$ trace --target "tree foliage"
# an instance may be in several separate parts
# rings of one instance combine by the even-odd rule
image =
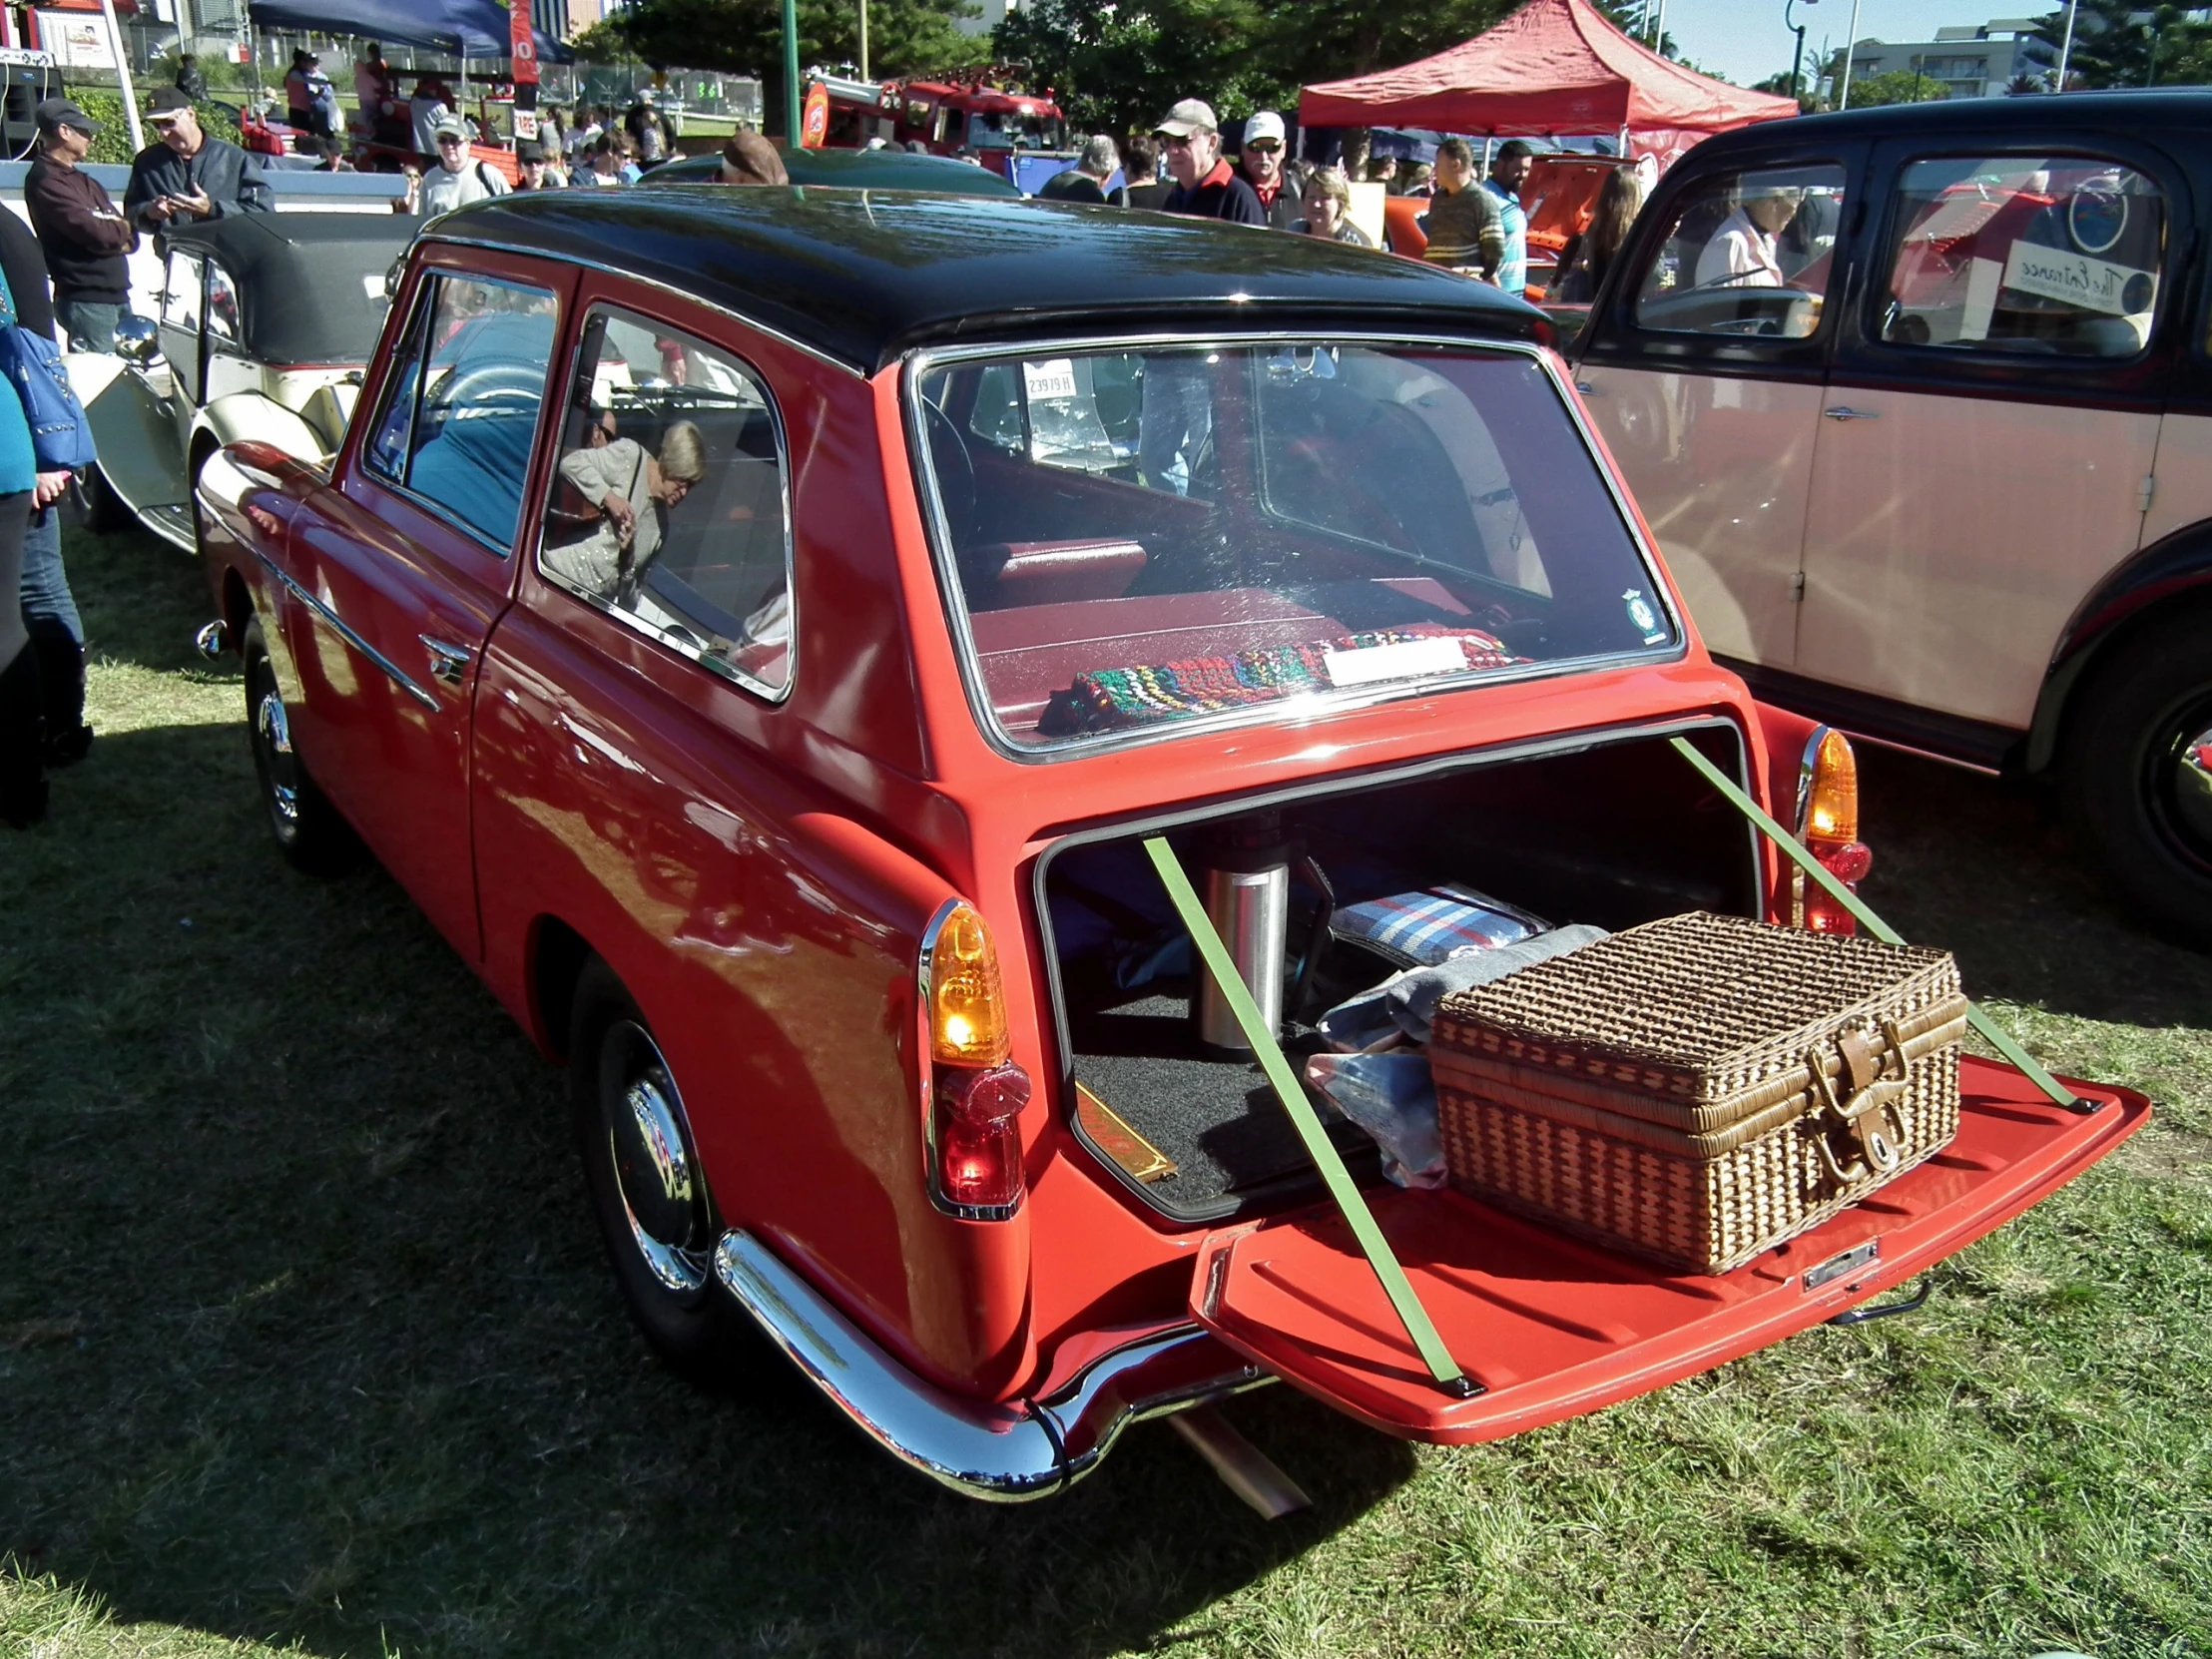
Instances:
[[[679,67],[758,76],[766,88],[780,88],[784,49],[780,0],[636,0],[590,32],[607,36],[602,46],[621,46],[657,69]],[[976,62],[986,49],[981,38],[960,34],[954,20],[979,12],[971,0],[868,0],[870,71],[884,77],[944,70]],[[844,0],[798,0],[797,13],[801,67],[849,64],[858,58],[857,7]]]
[[[1850,105],[1852,109],[1944,100],[1948,95],[1946,83],[1907,70],[1885,72],[1854,78],[1850,90]]]
[[[2079,0],[2067,68],[2068,86],[2092,89],[2199,84],[2212,81],[2212,26],[2197,20],[2191,9],[2172,4],[2143,5],[2140,0]],[[2040,19],[2032,33],[2038,44],[2029,54],[2046,72],[2053,73],[2065,38],[2066,14],[2062,8]]]

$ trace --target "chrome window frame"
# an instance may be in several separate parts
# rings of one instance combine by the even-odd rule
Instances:
[[[1680,662],[1689,655],[1690,633],[1659,559],[1569,384],[1561,361],[1540,344],[1482,336],[1347,329],[1320,333],[1313,330],[1166,332],[1043,337],[913,349],[901,357],[901,395],[908,460],[917,490],[940,599],[972,716],[985,742],[1001,757],[1023,764],[1053,764],[1239,728],[1285,723],[1291,711],[1331,718],[1388,703],[1626,666]],[[1268,703],[1134,728],[1122,733],[1018,744],[1000,727],[984,681],[921,414],[921,383],[936,368],[973,360],[1165,347],[1202,350],[1336,344],[1436,349],[1521,356],[1534,362],[1547,380],[1614,505],[1627,539],[1644,568],[1650,593],[1673,631],[1670,645],[1503,669],[1479,670]]]
[[[373,453],[373,434],[390,404],[387,397],[379,401],[358,446],[360,470],[390,492],[464,534],[504,562],[513,556],[529,502],[525,475],[523,497],[517,506],[517,521],[504,545],[494,540],[486,530],[466,520],[448,506],[420,492],[379,465]],[[417,286],[400,340],[419,328],[426,332],[437,286],[448,280],[472,281],[540,295],[554,303],[552,338],[555,349],[549,351],[546,372],[549,377],[560,360],[557,347],[566,323],[565,305],[558,290],[500,276],[445,267],[427,267]],[[407,427],[406,457],[410,465],[414,456],[414,430],[419,417],[425,381],[418,375]],[[530,453],[534,460],[543,432],[543,412],[552,402],[549,390],[541,385],[539,429],[532,437]],[[388,371],[380,393],[392,390]]]
[[[781,407],[766,374],[752,360],[728,346],[701,337],[695,329],[650,316],[618,301],[598,298],[583,306],[558,396],[547,399],[557,422],[565,418],[594,313],[607,312],[682,336],[737,366],[759,391],[769,415],[776,446],[783,525],[784,585],[791,636],[786,655],[787,674],[780,690],[752,677],[729,661],[703,651],[650,622],[561,577],[544,564],[546,500],[539,502],[537,530],[530,543],[530,568],[539,580],[775,707],[788,701],[799,678],[801,642],[796,572],[793,470],[787,431]],[[554,484],[549,470],[547,500]],[[557,452],[551,466],[559,467]]]

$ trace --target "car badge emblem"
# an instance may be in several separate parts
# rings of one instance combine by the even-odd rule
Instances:
[[[1640,632],[1644,643],[1648,645],[1661,643],[1666,637],[1666,633],[1650,600],[1639,590],[1629,590],[1622,595],[1627,616],[1632,626]]]

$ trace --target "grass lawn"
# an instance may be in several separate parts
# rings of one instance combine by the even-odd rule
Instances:
[[[2031,797],[1971,776],[1877,753],[1866,762],[1873,899],[1908,936],[1954,947],[1969,982],[2048,1064],[2147,1090],[2164,1113],[2118,1156],[1943,1269],[1925,1315],[1810,1335],[1645,1399],[1495,1445],[1430,1450],[1383,1439],[1284,1388],[1234,1402],[1228,1414],[1316,1496],[1315,1510],[1272,1525],[1252,1517],[1162,1424],[1133,1430],[1101,1473],[1060,1501],[1003,1510],[959,1500],[893,1465],[815,1400],[773,1378],[722,1398],[690,1390],[651,1362],[615,1302],[565,1134],[563,1083],[380,872],[318,884],[277,860],[256,807],[235,675],[190,653],[207,600],[191,561],[134,536],[69,544],[93,639],[95,755],[59,780],[50,824],[0,840],[0,884],[14,918],[0,953],[0,1655],[1011,1654],[2023,1656],[2066,1647],[2104,1659],[2212,1651],[2212,959],[2157,943],[2114,914],[2066,857]]]

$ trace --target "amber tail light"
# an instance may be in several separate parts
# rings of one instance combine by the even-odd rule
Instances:
[[[1830,728],[1820,728],[1809,742],[1800,778],[1798,834],[1823,866],[1854,891],[1872,868],[1873,851],[1859,840],[1859,799],[1856,758],[1848,738]],[[1815,932],[1854,933],[1857,926],[1851,914],[1793,865],[1792,907],[1794,924]]]
[[[1033,1091],[1030,1075],[1010,1058],[1011,1042],[995,945],[981,916],[964,901],[952,901],[939,910],[923,946],[918,969],[921,1004],[927,1027],[923,1079],[928,1110],[930,1190],[938,1206],[969,1219],[1005,1219],[1018,1208],[1025,1194],[1018,1120]]]

